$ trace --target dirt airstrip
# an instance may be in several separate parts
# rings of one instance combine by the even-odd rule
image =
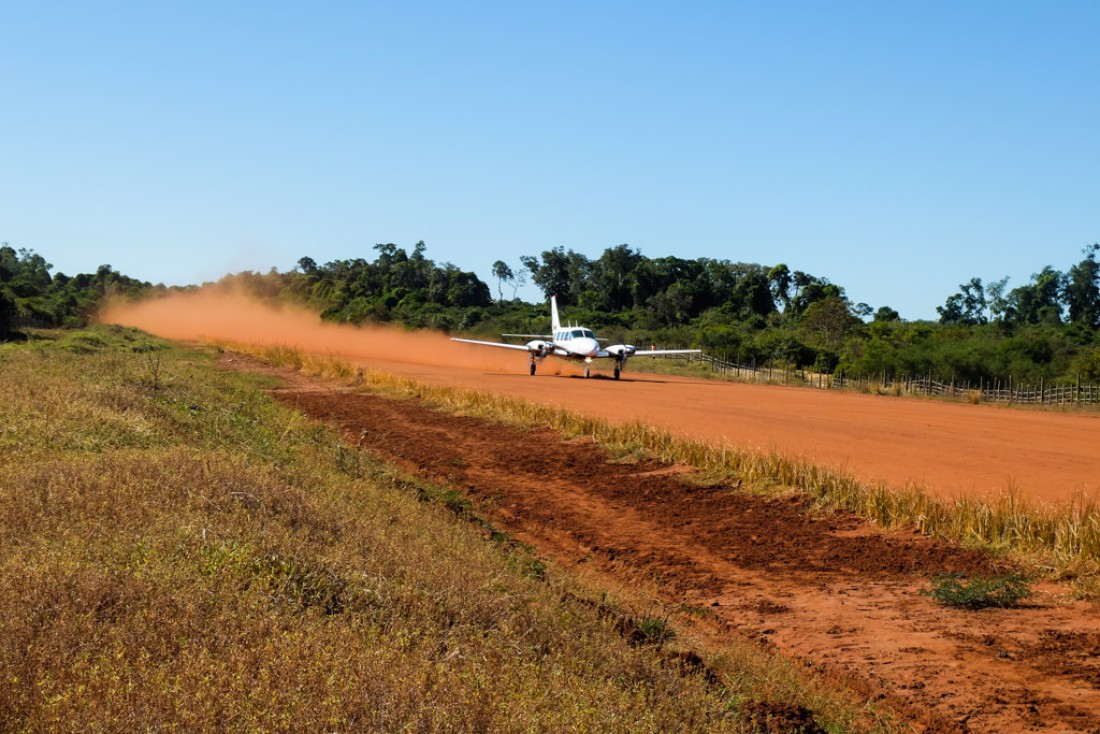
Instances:
[[[607,380],[610,367],[594,373],[597,379],[582,380],[577,366],[550,359],[543,362],[535,379],[528,376],[525,354],[453,343],[441,334],[320,323],[315,313],[289,308],[276,309],[234,294],[201,291],[115,307],[102,315],[103,321],[135,326],[164,337],[182,339],[210,338],[292,346],[312,353],[339,356],[428,383],[492,391],[542,403],[566,405],[570,410],[619,422],[644,421],[690,438],[727,443],[808,458],[818,464],[846,470],[862,479],[898,487],[915,484],[941,495],[996,495],[1012,490],[1037,501],[1065,502],[1080,494],[1092,498],[1100,488],[1100,414],[1078,414],[862,395],[833,391],[745,384],[659,376],[629,371],[641,358],[632,361],[622,381]]]
[[[756,639],[870,695],[921,731],[1100,731],[1100,611],[1094,605],[1068,601],[1051,587],[1017,610],[959,611],[938,606],[920,593],[933,575],[949,571],[971,574],[995,570],[988,558],[903,534],[882,534],[852,516],[808,516],[798,500],[768,501],[748,497],[731,487],[700,487],[678,480],[674,467],[614,464],[590,442],[566,442],[547,432],[517,430],[317,383],[289,373],[279,398],[343,429],[350,441],[423,476],[450,483],[465,491],[494,522],[559,561],[656,587],[667,603],[708,610],[718,633]],[[489,390],[621,421],[643,420],[686,436],[795,454],[899,487],[913,482],[944,495],[995,494],[1011,488],[1035,500],[1057,502],[1095,493],[1100,476],[1100,420],[1096,416],[1020,410],[674,378],[628,372],[621,381],[580,378],[573,368],[547,361],[535,378],[527,376],[524,359],[455,345],[437,336],[317,327],[315,318],[258,313],[241,322],[241,309],[203,312],[196,301],[181,321],[180,311],[123,313],[114,320],[174,338],[210,337],[282,344],[352,358],[360,363],[430,383]]]

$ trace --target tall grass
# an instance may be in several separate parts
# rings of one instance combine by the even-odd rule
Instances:
[[[167,729],[190,731],[741,731],[735,708],[742,699],[781,695],[812,704],[837,732],[861,715],[822,694],[773,659],[716,661],[724,686],[684,673],[657,650],[629,645],[593,607],[573,601],[580,592],[562,574],[535,581],[521,551],[485,541],[476,525],[460,521],[443,506],[420,503],[407,478],[344,444],[336,433],[276,404],[259,390],[265,378],[217,370],[209,356],[155,342],[136,352],[119,332],[91,331],[102,342],[76,351],[59,342],[0,348],[0,728],[8,731],[107,731]],[[148,349],[161,356],[153,375]],[[335,372],[357,380],[355,370]]]
[[[1062,574],[1092,576],[1100,571],[1100,509],[1095,500],[1080,495],[1071,502],[1055,506],[1036,504],[1014,491],[992,500],[965,498],[949,500],[934,497],[917,487],[899,488],[861,482],[849,474],[781,454],[688,440],[637,421],[623,425],[561,409],[484,392],[448,387],[433,387],[384,372],[368,371],[356,380],[373,388],[502,421],[543,426],[574,436],[587,436],[614,451],[629,454],[641,450],[660,461],[690,465],[716,477],[738,478],[757,491],[785,492],[795,488],[823,506],[850,510],[886,528],[913,528],[924,534],[964,545],[1019,554],[1028,561]],[[261,356],[271,359],[274,355],[260,351]]]

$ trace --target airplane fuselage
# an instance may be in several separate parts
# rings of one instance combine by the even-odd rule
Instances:
[[[553,335],[554,349],[553,354],[562,358],[589,361],[594,358],[600,356],[601,347],[595,335],[590,329],[580,327],[557,330]]]

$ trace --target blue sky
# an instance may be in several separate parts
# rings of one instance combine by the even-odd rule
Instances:
[[[1100,237],[1100,3],[1090,2],[556,2],[71,2],[0,0],[0,241],[35,250],[69,275],[108,263],[132,277],[170,284],[197,283],[241,270],[289,269],[305,254],[319,261],[374,256],[373,244],[428,242],[427,256],[476,271],[493,287],[490,264],[562,245],[595,258],[607,247],[626,242],[651,257],[672,255],[788,265],[842,284],[851,300],[895,307],[905,319],[935,318],[935,308],[973,276],[1020,285],[1047,263],[1063,271]]]

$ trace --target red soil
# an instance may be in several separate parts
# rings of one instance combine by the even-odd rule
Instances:
[[[548,404],[562,404],[574,411],[621,422],[643,421],[691,438],[777,451],[848,471],[867,481],[882,481],[899,488],[914,483],[943,496],[1000,494],[1010,490],[1043,502],[1065,502],[1080,494],[1093,498],[1100,486],[1100,415],[1028,410],[815,390],[668,377],[627,371],[621,381],[581,378],[577,366],[547,359],[534,379],[527,375],[526,357],[513,352],[453,343],[440,334],[319,324],[315,314],[289,308],[275,310],[240,297],[204,292],[112,309],[102,319],[135,326],[169,338],[193,339],[201,337],[293,346],[316,353],[338,355],[429,383],[487,390]]]
[[[693,379],[629,372],[618,382],[607,379],[583,379],[572,365],[557,366],[553,373],[528,377],[522,355],[504,370],[403,364],[397,359],[360,360],[365,364],[430,383],[486,390],[548,404],[564,405],[571,410],[623,423],[641,421],[692,439],[750,447],[809,459],[818,464],[845,470],[864,480],[900,487],[916,484],[943,496],[975,495],[992,496],[1012,490],[1042,502],[1063,502],[1082,494],[1092,498],[1100,486],[1100,416],[854,394],[847,392]],[[458,352],[477,348],[455,345]]]

